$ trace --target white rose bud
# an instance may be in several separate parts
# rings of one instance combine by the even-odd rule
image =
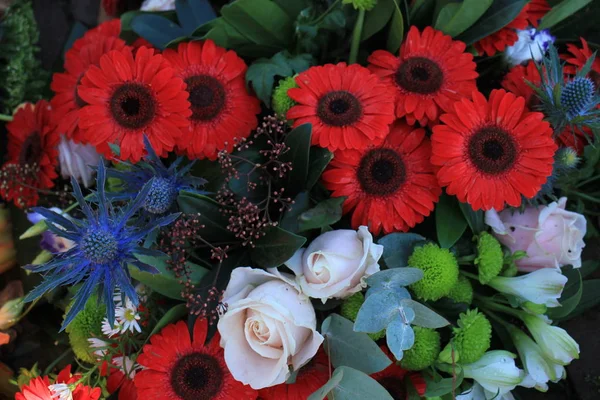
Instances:
[[[273,267],[267,271],[245,267],[235,269],[223,296],[223,301],[227,306],[227,310],[217,323],[226,364],[235,379],[256,389],[268,387],[283,383],[289,378],[291,371],[296,371],[308,362],[316,353],[323,341],[323,337],[316,329],[316,317],[314,309],[309,299],[301,293],[291,275],[283,274]]]
[[[328,298],[346,298],[366,287],[365,278],[381,270],[378,262],[384,250],[382,245],[374,244],[372,235],[366,226],[360,226],[358,231],[350,230],[337,230],[324,233],[319,236],[305,249],[299,249],[285,265],[295,273],[297,281],[301,288],[302,292],[311,297],[320,299],[324,304]]]

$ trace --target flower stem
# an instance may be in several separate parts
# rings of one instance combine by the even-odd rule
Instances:
[[[578,188],[585,185],[597,180],[600,179],[600,175],[597,175],[589,179],[583,181],[579,183],[576,187]]]
[[[465,256],[457,257],[457,260],[459,264],[471,264],[477,257],[477,256],[473,254],[474,255],[469,255]]]
[[[479,280],[479,277],[477,275],[464,271],[461,270],[460,273],[461,274],[471,279],[475,280]]]
[[[350,64],[356,63],[361,39],[365,16],[365,9],[359,9],[358,16],[354,28],[352,38],[350,53],[348,61],[349,65]]]
[[[566,192],[577,196],[583,199],[585,199],[592,202],[600,204],[600,199],[593,197],[581,192],[572,190],[565,190]]]
[[[473,296],[477,302],[481,304],[483,309],[485,308],[501,312],[518,318],[522,318],[521,317],[522,312],[506,306],[498,304],[495,302],[485,297],[478,295]]]
[[[11,122],[13,119],[12,115],[0,114],[0,121],[2,121]]]
[[[42,376],[46,376],[50,374],[55,366],[64,358],[68,355],[73,351],[71,347],[68,348],[68,349],[55,359],[54,359],[52,363],[48,365],[48,366],[44,371],[42,375]]]
[[[314,21],[310,23],[313,25],[315,25],[319,23],[336,7],[340,0],[335,0],[337,1],[333,2],[329,8]]]

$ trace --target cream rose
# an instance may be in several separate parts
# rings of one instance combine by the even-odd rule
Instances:
[[[220,346],[224,348],[225,362],[235,379],[256,389],[268,387],[283,383],[289,378],[291,372],[299,369],[314,356],[323,341],[323,337],[316,330],[316,318],[314,308],[306,296],[302,295],[292,276],[287,274],[281,274],[275,267],[267,271],[245,267],[234,269],[222,300],[227,306],[227,310],[217,323],[221,338]]]
[[[374,244],[372,235],[366,226],[360,226],[358,231],[350,230],[338,230],[327,232],[319,236],[305,249],[299,249],[285,265],[295,273],[297,281],[301,288],[302,292],[311,297],[320,299],[323,303],[330,298],[345,298],[359,291],[366,287],[365,278],[379,271],[380,267],[378,262],[383,252],[383,246]]]
[[[522,271],[532,271],[542,268],[557,268],[571,264],[575,268],[581,267],[581,253],[585,244],[583,240],[586,232],[586,221],[583,215],[564,209],[568,198],[564,197],[546,206],[537,207],[529,206],[521,214],[517,211],[505,210],[499,213],[492,209],[485,214],[485,223],[491,226],[497,239],[513,252],[520,250],[527,252],[527,257],[516,261],[517,268]]]

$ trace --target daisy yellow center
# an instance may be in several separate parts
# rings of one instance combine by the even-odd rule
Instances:
[[[395,80],[398,85],[407,91],[422,94],[431,94],[436,92],[442,87],[444,75],[442,70],[436,62],[430,59],[423,57],[414,57],[406,60],[400,65],[395,75]]]
[[[357,171],[357,176],[362,188],[367,194],[379,196],[383,196],[391,194],[397,191],[406,180],[406,170],[405,165],[400,154],[392,149],[381,148],[368,151],[362,158]]]
[[[350,92],[341,90],[343,91],[333,91],[326,94],[320,98],[317,107],[317,114],[319,117],[325,124],[333,126],[343,126],[352,125],[360,119],[362,115],[362,107],[359,100]]]
[[[471,161],[480,172],[494,175],[503,173],[509,170],[517,160],[518,150],[516,143],[510,134],[499,127],[493,126],[489,126],[480,129],[474,133],[468,142],[468,154]]]
[[[190,94],[189,99],[192,110],[192,120],[203,121],[213,120],[222,110],[226,102],[226,92],[222,84],[214,77],[207,75],[197,75],[187,78],[185,81],[187,85],[187,90]]]
[[[151,91],[144,85],[133,82],[129,82],[118,86],[111,96],[110,103],[110,109],[112,118],[121,126],[128,129],[139,129],[149,124],[155,116],[157,104]]]
[[[130,322],[135,321],[136,313],[134,310],[128,309],[127,309],[124,314],[124,318],[128,321]]]
[[[222,389],[224,380],[222,367],[214,357],[208,354],[198,353],[192,353],[182,357],[176,362],[171,371],[170,378],[171,387],[177,396],[183,400],[211,399],[216,397]]]
[[[19,164],[23,166],[32,166],[38,163],[42,153],[42,142],[40,134],[37,132],[33,132],[26,138],[21,148],[21,151],[19,155]]]

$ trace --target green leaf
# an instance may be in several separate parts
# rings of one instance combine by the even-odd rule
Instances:
[[[194,34],[193,33],[198,27],[217,17],[208,0],[176,0],[176,11],[178,19],[187,36]]]
[[[412,253],[415,246],[423,243],[427,240],[420,235],[412,233],[393,233],[381,238],[378,242],[379,244],[384,246],[383,257],[388,268],[397,268],[406,267],[408,264],[408,259]]]
[[[306,242],[306,238],[294,234],[278,227],[271,227],[263,237],[254,242],[255,247],[250,250],[250,255],[253,261],[263,268],[278,267],[291,258],[296,251]]]
[[[300,230],[299,227],[298,217],[304,212],[310,208],[310,197],[308,192],[304,191],[299,193],[294,199],[294,204],[292,204],[290,208],[285,211],[279,225],[281,228],[291,232],[296,233]]]
[[[442,248],[450,248],[457,242],[465,231],[467,226],[467,222],[464,217],[458,204],[458,202],[454,196],[450,196],[444,193],[440,198],[435,211],[436,230],[439,243]]]
[[[438,397],[443,396],[457,389],[461,385],[464,378],[464,373],[461,367],[457,365],[456,370],[458,374],[456,378],[446,378],[437,380],[433,380],[429,374],[424,374],[423,376],[426,382],[426,388],[425,397],[429,398],[432,397]]]
[[[321,332],[325,338],[324,345],[327,353],[334,367],[348,366],[370,374],[381,371],[390,365],[391,361],[373,340],[365,333],[355,332],[353,329],[353,323],[337,314],[332,314],[323,321]]]
[[[567,275],[568,279],[567,283],[559,300],[560,307],[549,308],[547,312],[548,317],[553,320],[558,320],[566,318],[569,314],[575,310],[581,299],[583,291],[583,286],[581,274],[578,269],[573,269],[570,274]]]
[[[395,10],[394,0],[379,0],[373,9],[367,12],[364,23],[361,40],[363,41],[369,38],[384,28],[392,16]]]
[[[402,305],[402,300],[411,296],[406,289],[402,288],[405,293],[404,294],[399,290],[388,290],[374,291],[370,290],[367,297],[359,310],[354,326],[354,330],[358,332],[373,333],[379,332],[386,328],[394,319],[398,319],[408,325],[415,317],[414,312],[410,309],[405,309]]]
[[[338,222],[342,216],[342,205],[346,197],[339,197],[337,198],[330,198],[319,203],[314,207],[302,213],[298,218],[299,231],[308,231],[306,230],[321,228]]]
[[[73,25],[71,29],[70,33],[64,46],[63,55],[69,50],[77,39],[81,38],[85,34],[88,29],[86,26],[79,21],[76,21]]]
[[[486,230],[485,218],[485,214],[482,210],[474,211],[470,205],[466,203],[459,203],[459,206],[473,234],[476,235]]]
[[[386,45],[387,50],[392,53],[396,53],[400,47],[404,36],[404,23],[402,14],[400,8],[398,4],[398,0],[393,0],[394,6],[394,10],[391,21],[387,40]]]
[[[221,8],[221,14],[225,20],[252,42],[258,44],[284,48],[288,47],[290,41],[293,37],[293,21],[287,13],[273,1],[267,0],[237,0]]]
[[[393,398],[384,387],[380,385],[377,381],[359,370],[346,366],[336,368],[335,373],[342,374],[342,380],[333,388],[332,395],[327,398],[338,400],[355,400],[359,399],[378,400],[393,400]]]
[[[528,0],[495,0],[475,25],[459,35],[456,39],[465,42],[468,46],[487,36],[500,30],[514,20],[528,2]]]
[[[409,323],[405,323],[399,318],[394,318],[387,327],[386,332],[386,342],[389,349],[397,360],[401,360],[403,356],[403,352],[411,348],[414,344],[415,337],[414,332]]]
[[[129,265],[129,272],[132,277],[155,291],[167,297],[178,300],[183,300],[181,294],[183,287],[180,282],[180,278],[177,278],[172,271],[167,268],[166,258],[160,258],[148,256],[137,255],[136,257],[142,262],[156,268],[160,273],[154,274],[144,272],[133,266]],[[191,267],[192,273],[190,277],[191,283],[195,285],[199,283],[202,279],[209,271],[201,266],[188,262],[187,265]]]
[[[292,1],[288,0],[273,0],[273,2],[277,4],[281,9],[285,11],[292,20],[296,20],[301,11],[309,6],[309,2],[306,0],[296,0]]]
[[[564,0],[558,4],[553,6],[552,8],[542,19],[538,29],[547,29],[552,27],[575,13],[593,1],[591,0]]]
[[[583,292],[579,303],[573,311],[568,317],[572,318],[581,314],[593,307],[600,304],[600,279],[592,279],[590,280],[583,281]]]
[[[286,177],[285,192],[286,196],[294,196],[301,191],[304,190],[303,183],[307,181],[309,165],[309,156],[312,133],[312,125],[308,123],[299,126],[290,131],[285,138],[285,144],[289,147],[289,151],[281,156],[281,161],[286,162],[291,162],[292,166],[292,170],[288,172]]]
[[[206,227],[200,232],[205,240],[212,241],[226,241],[231,239],[235,236],[225,228],[228,224],[227,218],[222,215],[220,211],[220,205],[210,198],[205,196],[187,192],[181,192],[177,199],[180,210],[185,214],[199,214],[199,221]]]
[[[266,105],[270,107],[271,101],[271,96],[276,76],[283,77],[288,77],[305,70],[309,68],[313,61],[312,56],[308,54],[303,54],[292,56],[288,51],[282,51],[269,58],[261,58],[255,61],[248,69],[246,73],[246,80],[247,84],[252,86],[257,95]]]
[[[474,24],[489,9],[494,0],[465,0],[460,3],[450,3],[443,7],[439,14],[434,27],[453,37],[455,37],[463,32]]]
[[[150,336],[158,333],[166,326],[181,319],[187,315],[188,311],[186,305],[182,303],[174,306],[170,309],[162,316],[153,329],[149,335]]]
[[[333,158],[333,153],[326,149],[320,147],[314,146],[310,148],[309,157],[309,170],[307,180],[306,189],[309,190],[313,188],[320,178],[323,172],[329,163]]]
[[[333,374],[331,378],[328,380],[326,384],[321,387],[316,391],[309,396],[307,400],[321,400],[325,399],[328,394],[336,387],[337,387],[342,380],[343,376],[343,370],[339,369],[336,369]]]
[[[421,269],[408,267],[402,267],[400,268],[396,268],[380,271],[372,275],[367,278],[367,283],[370,287],[370,291],[389,290],[396,290],[399,288],[407,286],[418,281],[423,278],[424,274]]]
[[[411,324],[422,327],[434,329],[438,329],[446,326],[450,324],[449,321],[426,306],[422,304],[411,299],[404,299],[401,303],[403,306],[411,308],[415,312],[415,317]]]
[[[581,268],[579,269],[583,278],[585,278],[597,270],[600,265],[600,261],[594,260],[585,260],[587,261],[583,261]]]
[[[169,42],[186,35],[183,29],[175,23],[164,17],[154,14],[141,14],[134,17],[131,23],[132,30],[155,46],[160,49],[164,49]]]
[[[409,12],[409,16],[411,21],[411,25],[421,26],[424,25],[431,25],[432,16],[431,15],[435,7],[436,0],[417,0],[411,3]]]

